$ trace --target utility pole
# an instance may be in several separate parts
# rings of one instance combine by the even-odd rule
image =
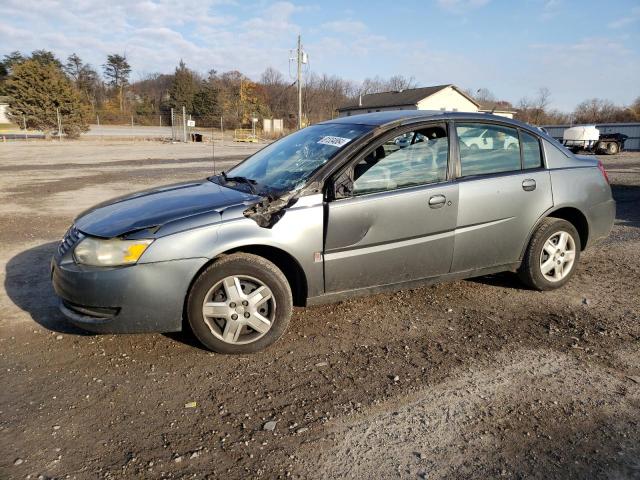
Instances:
[[[297,50],[297,84],[298,106],[298,129],[302,129],[302,86],[301,82],[302,64],[302,56],[301,39],[301,35],[298,35]]]

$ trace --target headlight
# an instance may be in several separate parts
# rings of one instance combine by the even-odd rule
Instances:
[[[77,263],[95,266],[115,266],[135,264],[153,240],[137,240],[105,239],[86,237],[74,248],[74,257]]]

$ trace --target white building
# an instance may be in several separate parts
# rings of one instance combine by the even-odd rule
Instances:
[[[10,123],[10,122],[7,115],[9,106],[8,103],[8,97],[6,97],[0,96],[0,124],[6,124]]]
[[[338,110],[341,117],[360,114],[392,110],[432,110],[470,112],[491,112],[492,110],[484,109],[478,102],[453,84],[443,85],[369,94],[361,96],[353,102],[341,106]],[[512,118],[514,112],[494,110],[494,114]]]

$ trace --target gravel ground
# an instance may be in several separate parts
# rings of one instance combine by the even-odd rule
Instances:
[[[57,311],[48,278],[48,263],[58,240],[78,212],[104,199],[150,186],[203,177],[211,172],[211,145],[86,142],[56,144],[40,142],[0,144],[0,279],[5,288],[0,294],[0,359],[2,366],[0,414],[0,478],[304,478],[640,478],[640,153],[603,157],[619,207],[612,236],[584,253],[578,272],[569,285],[559,291],[540,293],[524,289],[511,273],[357,299],[336,304],[296,310],[287,334],[268,351],[250,356],[221,356],[200,349],[190,334],[152,335],[89,335],[67,325]],[[255,146],[219,148],[219,168],[225,168],[247,155]]]

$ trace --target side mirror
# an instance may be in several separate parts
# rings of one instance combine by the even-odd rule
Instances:
[[[334,180],[333,189],[333,195],[334,199],[348,198],[352,196],[354,185],[350,170],[347,170]]]

